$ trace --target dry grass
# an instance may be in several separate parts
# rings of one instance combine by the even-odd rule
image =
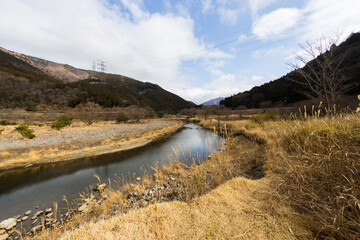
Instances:
[[[219,128],[218,121],[214,120],[201,121],[201,125],[231,135],[227,137],[227,149],[212,157],[207,161],[199,165],[186,166],[178,162],[157,170],[155,175],[146,177],[137,184],[128,184],[108,192],[108,199],[84,216],[77,215],[61,229],[57,228],[49,232],[44,231],[37,239],[222,239],[359,239],[360,232],[360,115],[349,114],[332,118],[310,118],[299,120],[284,120],[264,122],[258,124],[250,120],[222,121]],[[170,175],[177,180],[173,183],[177,190],[174,196],[163,200],[161,194],[151,201],[149,206],[140,209],[137,205],[130,206],[126,196],[133,191],[141,192],[156,184],[162,185],[168,181]],[[266,176],[259,180],[250,180],[243,177],[261,177],[263,163]],[[116,216],[110,216],[109,212],[116,205],[119,212]],[[96,218],[101,214],[107,216],[102,221]],[[182,200],[180,201],[164,202],[170,200]]]
[[[270,150],[268,162],[269,168],[276,175],[273,179],[277,192],[288,200],[288,204],[304,216],[307,220],[307,226],[313,231],[314,235],[323,238],[346,239],[355,239],[360,237],[360,119],[359,115],[347,115],[333,118],[315,118],[304,121],[295,121],[279,123],[277,128],[279,138],[277,147]]]
[[[265,167],[267,176],[274,188],[268,192],[268,198],[275,202],[273,208],[276,213],[279,207],[277,202],[282,201],[296,211],[303,219],[297,223],[312,231],[314,238],[337,239],[360,239],[360,118],[359,114],[344,114],[333,117],[327,117],[319,118],[317,112],[311,116],[304,114],[300,120],[282,120],[257,123],[249,120],[230,121],[226,123],[231,132],[244,135],[260,143],[266,143],[267,154]]]
[[[264,191],[263,187],[268,185],[267,180],[254,181],[239,177],[232,180],[222,185],[211,192],[195,199],[189,203],[175,201],[168,203],[163,203],[152,205],[144,209],[131,211],[130,213],[116,216],[106,220],[92,221],[73,231],[67,232],[59,239],[296,239],[309,236],[307,232],[299,228],[295,225],[280,221],[267,213],[267,203],[263,196]],[[295,231],[298,235],[293,235]]]
[[[61,236],[65,239],[232,239],[295,239],[300,237],[309,236],[309,233],[294,223],[297,217],[289,207],[279,204],[279,209],[274,211],[268,197],[269,179],[255,180],[246,179],[239,176],[247,176],[253,178],[261,177],[261,167],[264,162],[265,146],[256,144],[243,136],[227,137],[227,149],[216,155],[212,155],[209,160],[199,165],[195,164],[187,166],[179,162],[157,169],[155,175],[145,177],[141,183],[125,185],[107,192],[108,198],[99,205],[94,207],[89,213],[83,216],[77,215],[61,229],[57,228],[52,231],[42,233],[38,239],[53,239]],[[156,198],[150,201],[151,205],[143,209],[138,209],[138,204],[130,205],[127,196],[132,192],[136,191],[140,193],[154,185],[161,186],[169,182],[169,175],[175,179],[171,184],[174,188],[172,193],[164,198],[164,192],[158,192]],[[115,207],[120,211],[118,215],[110,217],[109,212]],[[97,220],[96,216],[102,215],[108,216],[106,220]],[[174,201],[170,203],[158,203],[171,200],[182,200],[182,202]],[[226,132],[225,124],[221,129]],[[71,231],[63,234],[67,230]]]

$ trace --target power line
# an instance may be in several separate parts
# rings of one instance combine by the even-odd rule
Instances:
[[[184,58],[189,57],[194,58],[194,56],[199,56],[208,52],[210,50],[207,48],[193,52],[190,51],[192,50],[199,49],[199,47],[193,48],[185,49],[169,52],[165,54],[159,55],[158,56],[142,60],[134,61],[126,63],[121,63],[111,68],[125,68],[129,66],[131,66],[135,64],[158,63],[164,62],[168,63],[172,60],[178,61],[179,58]],[[228,33],[224,35],[214,39],[215,40],[217,40],[222,39],[235,34],[248,30],[252,28],[252,26],[248,26],[240,30],[237,30],[233,32]],[[224,42],[216,44],[211,47],[214,49],[222,47],[234,42],[238,41],[238,36],[234,39],[228,40]],[[329,6],[327,5],[322,6],[324,7],[319,7],[308,12],[305,14],[311,14],[309,13],[315,12],[320,9],[323,9]],[[249,42],[246,44],[240,46],[243,47],[250,46],[255,44],[258,42],[251,41],[253,42]],[[174,56],[173,54],[179,53],[184,51],[186,52],[190,52],[191,53],[181,55],[179,56]],[[280,23],[271,27],[278,27],[282,25],[283,25],[283,23]],[[163,56],[170,56],[168,59],[167,57],[163,58]]]

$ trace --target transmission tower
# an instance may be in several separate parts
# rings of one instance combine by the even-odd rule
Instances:
[[[98,68],[100,71],[100,72],[104,73],[106,70],[106,64],[105,63],[107,62],[100,60],[98,60]]]
[[[96,71],[96,61],[93,61],[92,66],[92,70],[95,71]]]

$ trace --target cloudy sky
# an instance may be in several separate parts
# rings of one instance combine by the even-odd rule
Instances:
[[[344,39],[352,32],[360,32],[360,0],[354,0],[131,0],[0,0],[0,46],[10,50],[90,70],[94,60],[101,59],[107,63],[107,72],[125,75],[143,81],[155,83],[168,90],[198,104],[210,99],[221,96],[225,97],[278,78],[290,71],[288,63],[292,61],[292,53],[297,51],[297,44],[341,32]]]

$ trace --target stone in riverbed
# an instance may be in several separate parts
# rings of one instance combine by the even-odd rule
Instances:
[[[143,208],[147,206],[148,204],[149,203],[145,200],[143,199],[141,200],[137,203],[140,208]]]
[[[1,222],[0,225],[0,229],[4,229],[8,231],[15,227],[17,224],[17,219],[15,218],[10,218],[8,219],[7,219]]]
[[[23,216],[25,217],[21,218],[21,221],[24,221],[28,219],[28,216]]]
[[[33,227],[31,230],[31,232],[35,233],[41,230],[42,229],[42,225],[40,225]]]
[[[32,211],[30,210],[26,212],[24,212],[26,213],[23,215],[28,216],[30,215]]]
[[[139,181],[142,179],[139,177],[137,177],[136,180]]]
[[[102,183],[104,184],[98,184],[95,188],[94,186],[93,191],[96,191],[102,193],[105,189],[107,185],[105,184],[107,183]]]
[[[47,214],[46,217],[47,218],[51,218],[53,215],[53,213],[51,212]]]
[[[10,234],[5,233],[4,234],[0,234],[0,240],[4,240],[8,239],[9,235]]]
[[[43,211],[37,211],[31,219],[32,220],[33,220],[42,215],[43,215]]]
[[[48,208],[45,210],[45,214],[49,214],[48,213],[52,212],[52,208]]]

